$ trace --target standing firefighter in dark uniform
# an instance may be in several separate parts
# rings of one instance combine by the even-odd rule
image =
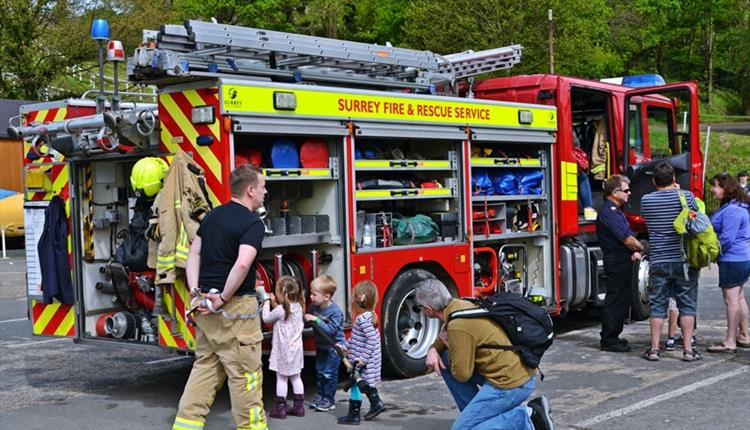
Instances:
[[[630,194],[629,179],[621,175],[615,175],[604,181],[604,189],[605,199],[598,213],[596,221],[596,231],[604,256],[604,266],[607,288],[603,311],[600,344],[601,350],[615,352],[629,352],[631,349],[626,340],[619,337],[623,329],[623,325],[628,313],[631,296],[631,284],[633,263],[640,260],[643,247],[633,234],[622,210],[622,206],[628,201]]]
[[[268,429],[262,401],[261,328],[255,291],[255,260],[260,251],[265,229],[263,223],[254,211],[262,206],[266,192],[264,178],[257,169],[248,164],[237,168],[230,174],[231,201],[211,211],[204,219],[191,246],[186,268],[187,278],[194,304],[199,304],[195,318],[196,330],[196,359],[181,399],[172,430],[201,430],[217,392],[227,378],[232,406],[232,414],[238,430],[264,430]]]

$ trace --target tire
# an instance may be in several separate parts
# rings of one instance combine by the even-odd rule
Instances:
[[[383,363],[386,371],[395,376],[405,378],[423,375],[426,371],[425,358],[430,347],[437,337],[441,325],[439,320],[428,318],[416,305],[414,292],[415,286],[420,281],[431,278],[437,279],[431,272],[421,269],[410,269],[398,275],[389,288],[384,298],[381,313],[383,320]]]
[[[648,251],[648,242],[643,242],[645,250],[643,257],[637,265],[633,264],[633,269],[631,287],[631,318],[638,321],[649,319],[651,311],[649,297],[650,292],[649,275],[649,263],[647,251]]]

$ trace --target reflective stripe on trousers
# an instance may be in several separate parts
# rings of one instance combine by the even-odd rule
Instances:
[[[196,420],[191,420],[177,416],[175,419],[172,430],[202,430],[204,427],[204,423]]]
[[[240,426],[237,427],[237,430],[267,430],[268,428],[265,413],[263,409],[257,406],[253,406],[255,407],[250,408],[250,425],[246,427]]]
[[[262,376],[261,370],[254,372],[245,372],[244,375],[247,380],[246,391],[250,391],[253,389],[258,388],[258,384],[261,380]]]

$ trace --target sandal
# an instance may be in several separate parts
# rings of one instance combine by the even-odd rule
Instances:
[[[682,361],[689,362],[697,361],[702,359],[702,357],[698,351],[694,350],[690,351],[684,351]]]
[[[737,349],[735,348],[730,348],[721,343],[717,344],[715,344],[706,348],[709,353],[728,353],[732,354],[737,353]]]
[[[743,348],[750,348],[750,342],[744,342],[737,340],[737,346]]]
[[[659,349],[649,349],[644,352],[642,356],[645,360],[654,362],[659,360],[660,353]]]

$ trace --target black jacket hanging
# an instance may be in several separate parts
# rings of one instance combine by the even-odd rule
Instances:
[[[72,305],[74,301],[74,293],[71,280],[71,274],[68,255],[67,224],[64,201],[58,196],[53,196],[48,206],[45,210],[45,220],[44,229],[37,247],[42,281],[43,300],[45,304],[52,304],[54,298],[64,304]]]

